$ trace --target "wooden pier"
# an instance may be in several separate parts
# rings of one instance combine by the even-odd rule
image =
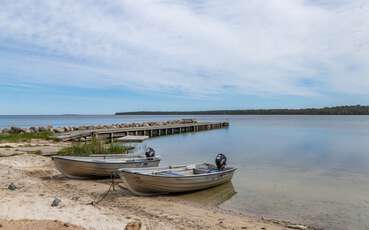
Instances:
[[[129,135],[136,135],[154,137],[158,136],[178,134],[188,132],[196,132],[209,130],[216,129],[225,128],[229,126],[229,122],[193,122],[195,123],[177,124],[155,126],[135,127],[124,128],[108,129],[100,129],[80,131],[73,131],[68,133],[64,133],[56,137],[63,141],[75,141],[88,140],[92,138],[95,138],[99,140],[110,140],[112,141],[117,138],[122,137]]]

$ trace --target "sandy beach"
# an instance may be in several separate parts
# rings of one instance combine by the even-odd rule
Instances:
[[[199,202],[194,202],[174,196],[146,197],[139,197],[131,195],[124,187],[124,183],[116,181],[115,190],[109,193],[106,198],[97,204],[93,203],[99,200],[109,188],[111,184],[111,180],[70,180],[61,175],[54,167],[51,158],[26,151],[16,151],[17,145],[10,148],[11,144],[3,144],[2,146],[8,145],[8,148],[4,147],[0,148],[0,223],[3,229],[104,229],[109,230],[124,229],[127,224],[140,223],[142,229],[267,229],[271,230],[286,229],[304,229],[303,226],[292,225],[286,222],[267,220],[221,209],[215,206],[203,205]],[[42,142],[44,143],[31,143],[27,147],[17,144],[21,148],[38,148],[43,154],[42,150],[57,149],[59,144]],[[50,206],[56,197],[62,201],[56,207]],[[11,182],[16,186],[15,190],[7,189]],[[14,154],[7,154],[10,150]]]

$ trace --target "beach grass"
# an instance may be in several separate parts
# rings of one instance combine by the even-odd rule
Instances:
[[[12,133],[0,134],[0,142],[12,142],[10,143],[17,142],[28,142],[32,140],[32,139],[51,140],[57,141],[56,140],[56,138],[55,138],[53,133],[48,131],[42,131],[44,132],[30,133]]]
[[[63,148],[62,149],[58,151],[58,155],[62,155],[81,156],[86,156],[94,154],[123,154],[128,152],[128,147],[121,145],[111,143],[107,144],[101,141],[93,140],[91,142],[81,143],[76,143],[71,146]]]

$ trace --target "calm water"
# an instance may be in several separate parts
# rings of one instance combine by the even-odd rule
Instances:
[[[330,229],[369,229],[369,116],[198,116],[198,120],[228,120],[231,126],[227,129],[177,135],[150,139],[147,143],[154,147],[163,159],[163,164],[177,164],[209,161],[213,161],[216,153],[222,152],[228,156],[229,163],[239,168],[232,183],[209,191],[201,192],[194,195],[186,195],[193,199],[206,204],[214,202],[224,208],[231,209],[257,215],[288,220]],[[78,116],[56,117],[52,116],[40,117],[10,117],[0,116],[0,127],[14,125],[23,126],[52,124],[56,126],[68,125],[112,123],[148,120],[161,120],[176,119],[185,116]]]

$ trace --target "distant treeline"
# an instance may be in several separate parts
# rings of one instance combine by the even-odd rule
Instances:
[[[119,112],[115,115],[369,115],[369,106],[353,105],[355,106],[339,106],[333,107],[315,108],[293,109],[257,109],[235,110],[220,110],[198,111],[148,111],[126,112]]]

